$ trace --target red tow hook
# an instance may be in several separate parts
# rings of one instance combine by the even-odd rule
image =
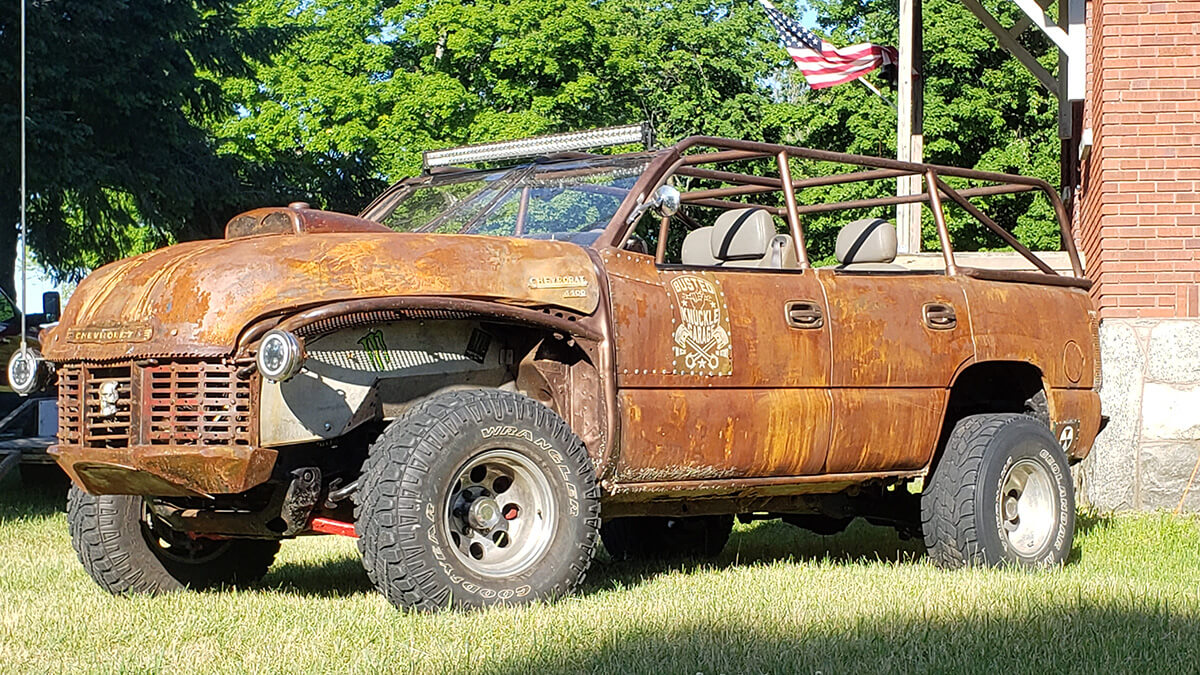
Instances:
[[[309,528],[314,532],[325,534],[330,534],[357,538],[354,524],[323,517],[314,517],[309,524]]]

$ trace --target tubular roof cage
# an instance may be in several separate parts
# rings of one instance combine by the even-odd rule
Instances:
[[[711,179],[729,183],[730,187],[683,192],[683,203],[722,208],[758,207],[785,218],[797,246],[797,254],[803,265],[806,258],[799,215],[911,203],[928,203],[934,216],[948,273],[1014,280],[1024,280],[1090,288],[1091,282],[1085,278],[1064,205],[1054,188],[1046,181],[1029,177],[954,167],[906,162],[896,160],[749,141],[694,135],[663,151],[656,163],[666,162],[666,169],[656,172],[654,165],[647,171],[658,175],[657,184],[647,186],[640,194],[650,194],[673,174]],[[1042,192],[1049,200],[1056,214],[1064,248],[1071,261],[1073,277],[1061,276],[1001,226],[970,202],[971,198],[1032,191]],[[944,199],[955,203],[1030,262],[1039,272],[962,269],[956,265],[942,206]],[[794,190],[812,187],[893,178],[907,175],[920,176],[925,185],[925,191],[910,196],[884,197],[808,205],[799,205],[794,198]],[[858,167],[862,170],[796,179],[791,179],[787,160],[794,158],[829,162]],[[700,167],[750,159],[774,159],[779,164],[779,177],[754,176]],[[785,193],[785,208],[727,200],[721,198],[777,192]],[[951,188],[943,179],[948,176],[994,184],[958,190]]]
[[[424,169],[437,167],[538,156],[610,146],[641,143],[648,148],[653,144],[653,129],[647,121],[640,124],[619,126],[521,139],[465,146],[449,149],[423,152]]]

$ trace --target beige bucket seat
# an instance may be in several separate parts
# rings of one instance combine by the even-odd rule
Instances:
[[[794,269],[798,267],[795,249],[792,238],[787,235],[777,234],[774,220],[768,211],[754,208],[747,208],[728,211],[720,215],[713,226],[702,227],[692,231],[685,238],[681,253],[681,261],[684,265],[749,268]]]
[[[872,218],[855,221],[846,225],[840,230],[836,241],[835,254],[838,264],[836,269],[848,271],[907,271],[904,266],[893,264],[897,254],[897,236],[894,226],[886,220]]]

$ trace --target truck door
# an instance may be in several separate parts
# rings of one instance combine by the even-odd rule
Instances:
[[[616,470],[618,483],[813,475],[823,471],[830,433],[830,334],[821,287],[813,270],[749,269],[678,265],[657,267],[653,256],[611,249],[602,253],[610,278],[622,444]]]
[[[926,464],[938,442],[948,389],[957,370],[975,356],[967,300],[959,281],[939,273],[892,271],[846,271],[823,268],[817,274],[827,298],[833,355],[831,386],[833,420],[830,447],[825,467],[827,474],[922,468]]]

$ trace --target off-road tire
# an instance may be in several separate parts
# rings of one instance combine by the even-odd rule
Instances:
[[[424,400],[391,423],[370,449],[355,498],[359,549],[370,581],[397,608],[431,611],[445,608],[468,609],[494,604],[518,604],[570,594],[581,584],[597,547],[600,522],[599,490],[590,458],[583,443],[555,412],[524,395],[495,390],[450,391]],[[464,561],[446,524],[452,512],[449,504],[464,466],[496,450],[512,453],[546,479],[546,494],[557,517],[543,526],[550,532],[541,552],[508,575],[483,575]]]
[[[648,560],[699,557],[711,558],[719,555],[727,543],[731,533],[733,522],[733,515],[713,515],[686,517],[627,517],[615,518],[605,522],[601,529],[601,538],[608,553],[615,560]]]
[[[922,529],[929,556],[939,566],[950,568],[972,565],[996,566],[1006,564],[1036,567],[1064,564],[1070,554],[1074,532],[1075,505],[1073,484],[1066,456],[1046,425],[1031,416],[1016,414],[984,414],[965,417],[957,422],[921,498]],[[1045,543],[1026,552],[1021,552],[1005,533],[1004,481],[1020,465],[1044,473],[1045,494],[1049,494]]]
[[[96,583],[112,594],[158,594],[190,588],[196,590],[255,582],[265,575],[280,547],[279,541],[240,539],[216,540],[204,543],[212,549],[202,558],[190,563],[166,554],[162,547],[151,543],[143,532],[144,503],[141,497],[124,495],[91,495],[72,485],[68,494],[67,517],[73,546],[81,563]]]

